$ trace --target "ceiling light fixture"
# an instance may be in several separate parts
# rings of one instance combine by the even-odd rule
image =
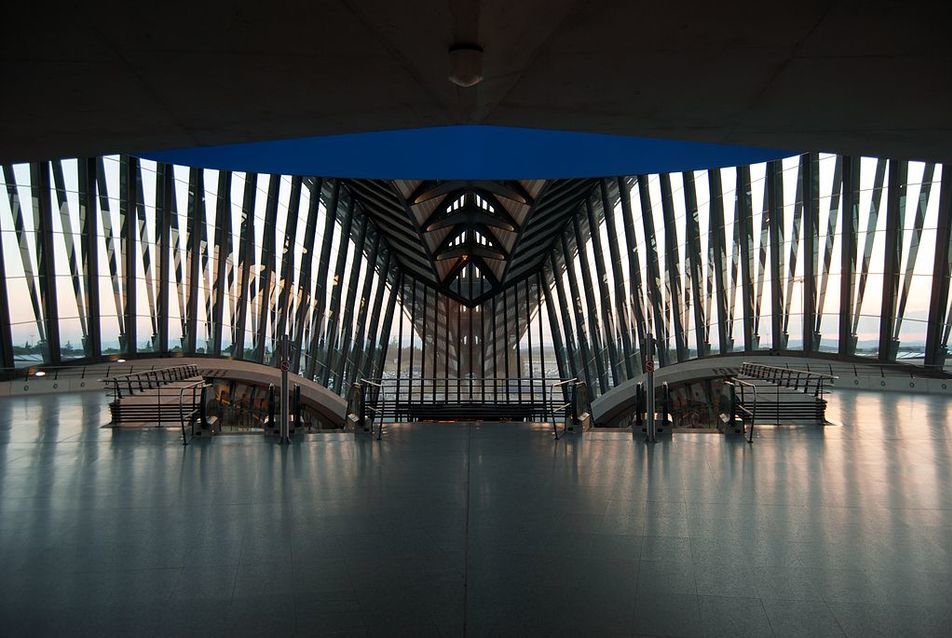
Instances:
[[[482,59],[483,49],[478,45],[470,43],[458,43],[452,45],[449,49],[450,72],[449,79],[453,84],[463,88],[468,88],[474,86],[482,81]]]

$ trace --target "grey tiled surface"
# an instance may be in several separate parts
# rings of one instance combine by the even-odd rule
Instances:
[[[580,635],[789,636],[950,635],[952,628],[952,403],[936,398],[844,392],[831,398],[830,418],[843,425],[821,429],[760,429],[753,446],[715,435],[681,435],[649,447],[614,431],[554,441],[548,431],[522,424],[394,426],[380,444],[340,435],[313,435],[284,448],[259,436],[224,436],[183,449],[173,432],[115,432],[97,427],[108,419],[103,399],[95,394],[0,400],[0,635],[290,635],[461,635],[465,623],[468,635]]]

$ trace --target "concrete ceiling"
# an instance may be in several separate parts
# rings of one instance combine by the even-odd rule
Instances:
[[[5,95],[0,102],[0,162],[119,152],[130,152],[352,132],[469,123],[577,130],[700,141],[952,161],[952,51],[948,3],[906,2],[664,2],[537,0],[341,0],[333,2],[77,2],[65,8],[34,1],[7,5],[2,50]],[[484,82],[463,90],[447,82],[449,45],[474,40],[484,47]]]

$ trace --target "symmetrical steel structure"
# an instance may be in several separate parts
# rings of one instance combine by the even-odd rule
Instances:
[[[598,179],[501,181],[389,181],[250,174],[182,167],[117,156],[4,166],[0,226],[0,356],[4,367],[55,364],[71,359],[192,354],[246,359],[274,365],[277,338],[290,334],[293,368],[341,394],[360,377],[493,378],[575,377],[586,381],[596,396],[642,373],[649,333],[655,335],[660,366],[729,352],[792,351],[944,366],[952,330],[949,285],[952,268],[952,177],[933,164],[810,153],[760,165]]]

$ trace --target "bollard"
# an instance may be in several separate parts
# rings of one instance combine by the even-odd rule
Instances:
[[[654,344],[654,339],[650,332],[647,336],[648,352],[648,357],[646,363],[646,442],[655,442],[657,439],[657,432],[655,418],[655,397],[654,374],[654,362],[653,358]]]
[[[635,416],[632,434],[635,436],[636,429],[640,432],[645,432],[643,417],[644,387],[643,383],[639,382],[636,387],[635,408]]]
[[[653,378],[653,371],[648,372],[648,386],[646,390],[646,441],[651,442],[655,442],[657,438],[657,426],[655,416],[655,396]]]
[[[275,388],[273,384],[269,384],[268,393],[268,403],[267,408],[268,412],[267,429],[271,431],[265,433],[273,433],[275,426],[276,396]]]
[[[292,404],[294,414],[294,418],[291,426],[292,432],[296,429],[302,427],[301,402],[301,389],[299,384],[295,384],[294,389]]]
[[[669,404],[670,396],[667,382],[662,382],[662,389],[661,422],[665,427],[668,423],[669,415]],[[663,429],[659,427],[658,432],[663,431]]]

